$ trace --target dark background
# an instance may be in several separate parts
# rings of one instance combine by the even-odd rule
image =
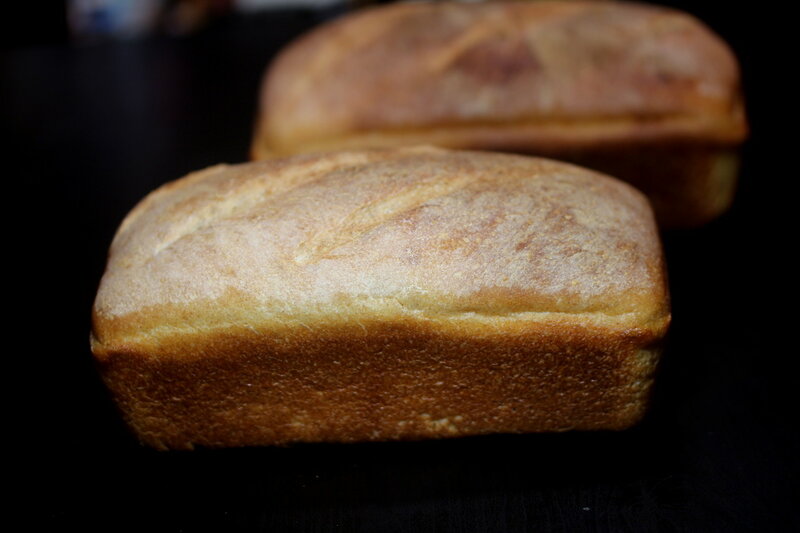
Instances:
[[[7,337],[6,440],[14,448],[4,456],[14,496],[8,509],[32,530],[77,526],[86,531],[799,531],[797,380],[794,364],[794,237],[791,202],[796,144],[792,138],[794,49],[785,16],[749,3],[669,2],[700,17],[732,44],[741,61],[752,136],[744,148],[740,190],[731,212],[701,229],[664,234],[672,291],[674,320],[650,412],[643,424],[626,432],[481,437],[437,442],[298,446],[275,448],[159,453],[140,447],[122,424],[93,367],[88,341],[90,309],[115,227],[139,199],[160,184],[211,164],[246,160],[259,79],[271,56],[293,37],[340,11],[281,10],[247,16],[232,14],[215,19],[198,32],[182,37],[156,35],[139,40],[78,46],[70,41],[61,4],[32,2],[23,10],[4,13],[0,81],[7,219],[6,259],[10,292],[15,295]]]

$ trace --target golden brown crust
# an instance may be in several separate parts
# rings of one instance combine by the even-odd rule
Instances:
[[[728,150],[742,142],[747,133],[737,62],[728,47],[704,25],[687,14],[660,7],[620,2],[574,2],[410,3],[363,10],[316,29],[281,53],[265,76],[252,152],[254,159],[304,152],[369,147],[433,144],[444,147],[523,152],[568,160],[575,151],[613,152],[628,148],[635,159],[637,147],[655,144],[695,144],[707,150]],[[674,211],[687,212],[687,207],[656,196],[659,220],[678,220],[678,225],[692,225],[692,220],[706,220],[710,211],[720,211],[721,198],[706,198],[699,212],[688,212],[689,220],[680,219]],[[677,181],[697,178],[695,159],[676,169]],[[658,169],[662,162],[650,160],[645,174]],[[611,168],[597,168],[613,175]]]
[[[521,156],[415,148],[311,155],[228,167],[220,165],[160,188],[133,210],[117,233],[94,307],[93,351],[128,420],[146,443],[171,447],[241,445],[300,440],[361,440],[579,428],[616,428],[632,423],[641,413],[655,359],[650,349],[664,333],[670,316],[660,247],[650,208],[642,195],[621,182],[569,165]],[[526,404],[522,421],[495,411],[510,403]],[[474,394],[469,410],[465,393],[480,382],[480,375],[497,377]],[[385,406],[380,424],[365,413],[370,402]],[[584,364],[606,369],[592,381],[581,369]],[[422,394],[432,375],[447,386]],[[443,421],[445,411],[460,418],[456,430]],[[460,402],[466,410],[452,412]]]
[[[463,327],[409,319],[392,322],[366,320],[358,324],[256,333],[244,327],[232,328],[197,340],[167,339],[145,355],[133,350],[112,352],[99,365],[128,422],[143,442],[157,448],[189,449],[196,445],[216,447],[324,441],[344,442],[456,437],[477,434],[626,428],[640,419],[647,405],[657,354],[649,347],[664,331],[623,330],[500,320],[479,325],[467,323]],[[203,356],[187,357],[187,350],[195,349]]]

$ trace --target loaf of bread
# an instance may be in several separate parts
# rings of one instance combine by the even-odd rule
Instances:
[[[650,198],[660,224],[667,227],[700,225],[726,210],[734,194],[738,163],[736,149],[747,134],[737,61],[725,43],[694,17],[666,8],[622,2],[544,2],[404,3],[359,11],[314,30],[281,52],[264,78],[252,154],[256,158],[332,149],[393,146],[425,143],[454,148],[496,150],[542,155],[594,168],[634,184]]]
[[[570,165],[531,157],[420,147],[304,155],[231,166],[219,165],[165,185],[145,198],[125,219],[115,237],[93,310],[92,348],[105,381],[140,440],[159,449],[279,444],[300,441],[360,441],[449,437],[500,432],[527,432],[626,428],[643,416],[662,338],[670,318],[663,260],[652,212],[644,196],[626,183]]]

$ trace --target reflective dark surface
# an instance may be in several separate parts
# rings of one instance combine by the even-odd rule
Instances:
[[[797,507],[798,433],[793,314],[790,304],[795,298],[790,186],[797,174],[791,127],[790,49],[778,15],[732,7],[723,12],[704,3],[679,6],[694,11],[733,44],[743,64],[752,136],[745,148],[741,187],[733,211],[706,227],[664,235],[672,289],[674,321],[651,411],[643,424],[628,432],[486,437],[447,441],[157,453],[139,446],[123,427],[94,370],[88,346],[89,314],[112,235],[125,213],[152,188],[204,166],[246,159],[260,76],[270,57],[288,40],[331,14],[276,11],[249,18],[228,17],[195,35],[78,48],[56,43],[19,46],[3,50],[0,107],[5,138],[4,176],[9,187],[7,256],[22,272],[7,282],[24,296],[12,311],[22,321],[10,323],[9,349],[10,443],[15,447],[9,466],[24,472],[14,490],[29,529],[75,525],[86,531],[788,531],[800,529]]]

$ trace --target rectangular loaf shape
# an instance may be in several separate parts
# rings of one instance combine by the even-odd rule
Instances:
[[[670,319],[663,259],[651,209],[642,194],[620,181],[570,165],[530,157],[424,148],[409,148],[306,155],[241,165],[212,167],[162,187],[143,200],[123,222],[113,242],[94,307],[92,348],[104,379],[132,429],[144,443],[159,448],[178,448],[435,438],[477,434],[626,428],[643,416],[662,339]]]
[[[286,47],[270,66],[264,78],[252,152],[254,159],[309,151],[428,144],[452,148],[505,151],[544,156],[587,166],[632,183],[649,197],[662,227],[696,226],[723,213],[733,201],[738,167],[736,150],[747,134],[738,63],[727,44],[696,18],[673,9],[626,2],[531,2],[427,2],[399,3],[358,11],[320,26]]]

